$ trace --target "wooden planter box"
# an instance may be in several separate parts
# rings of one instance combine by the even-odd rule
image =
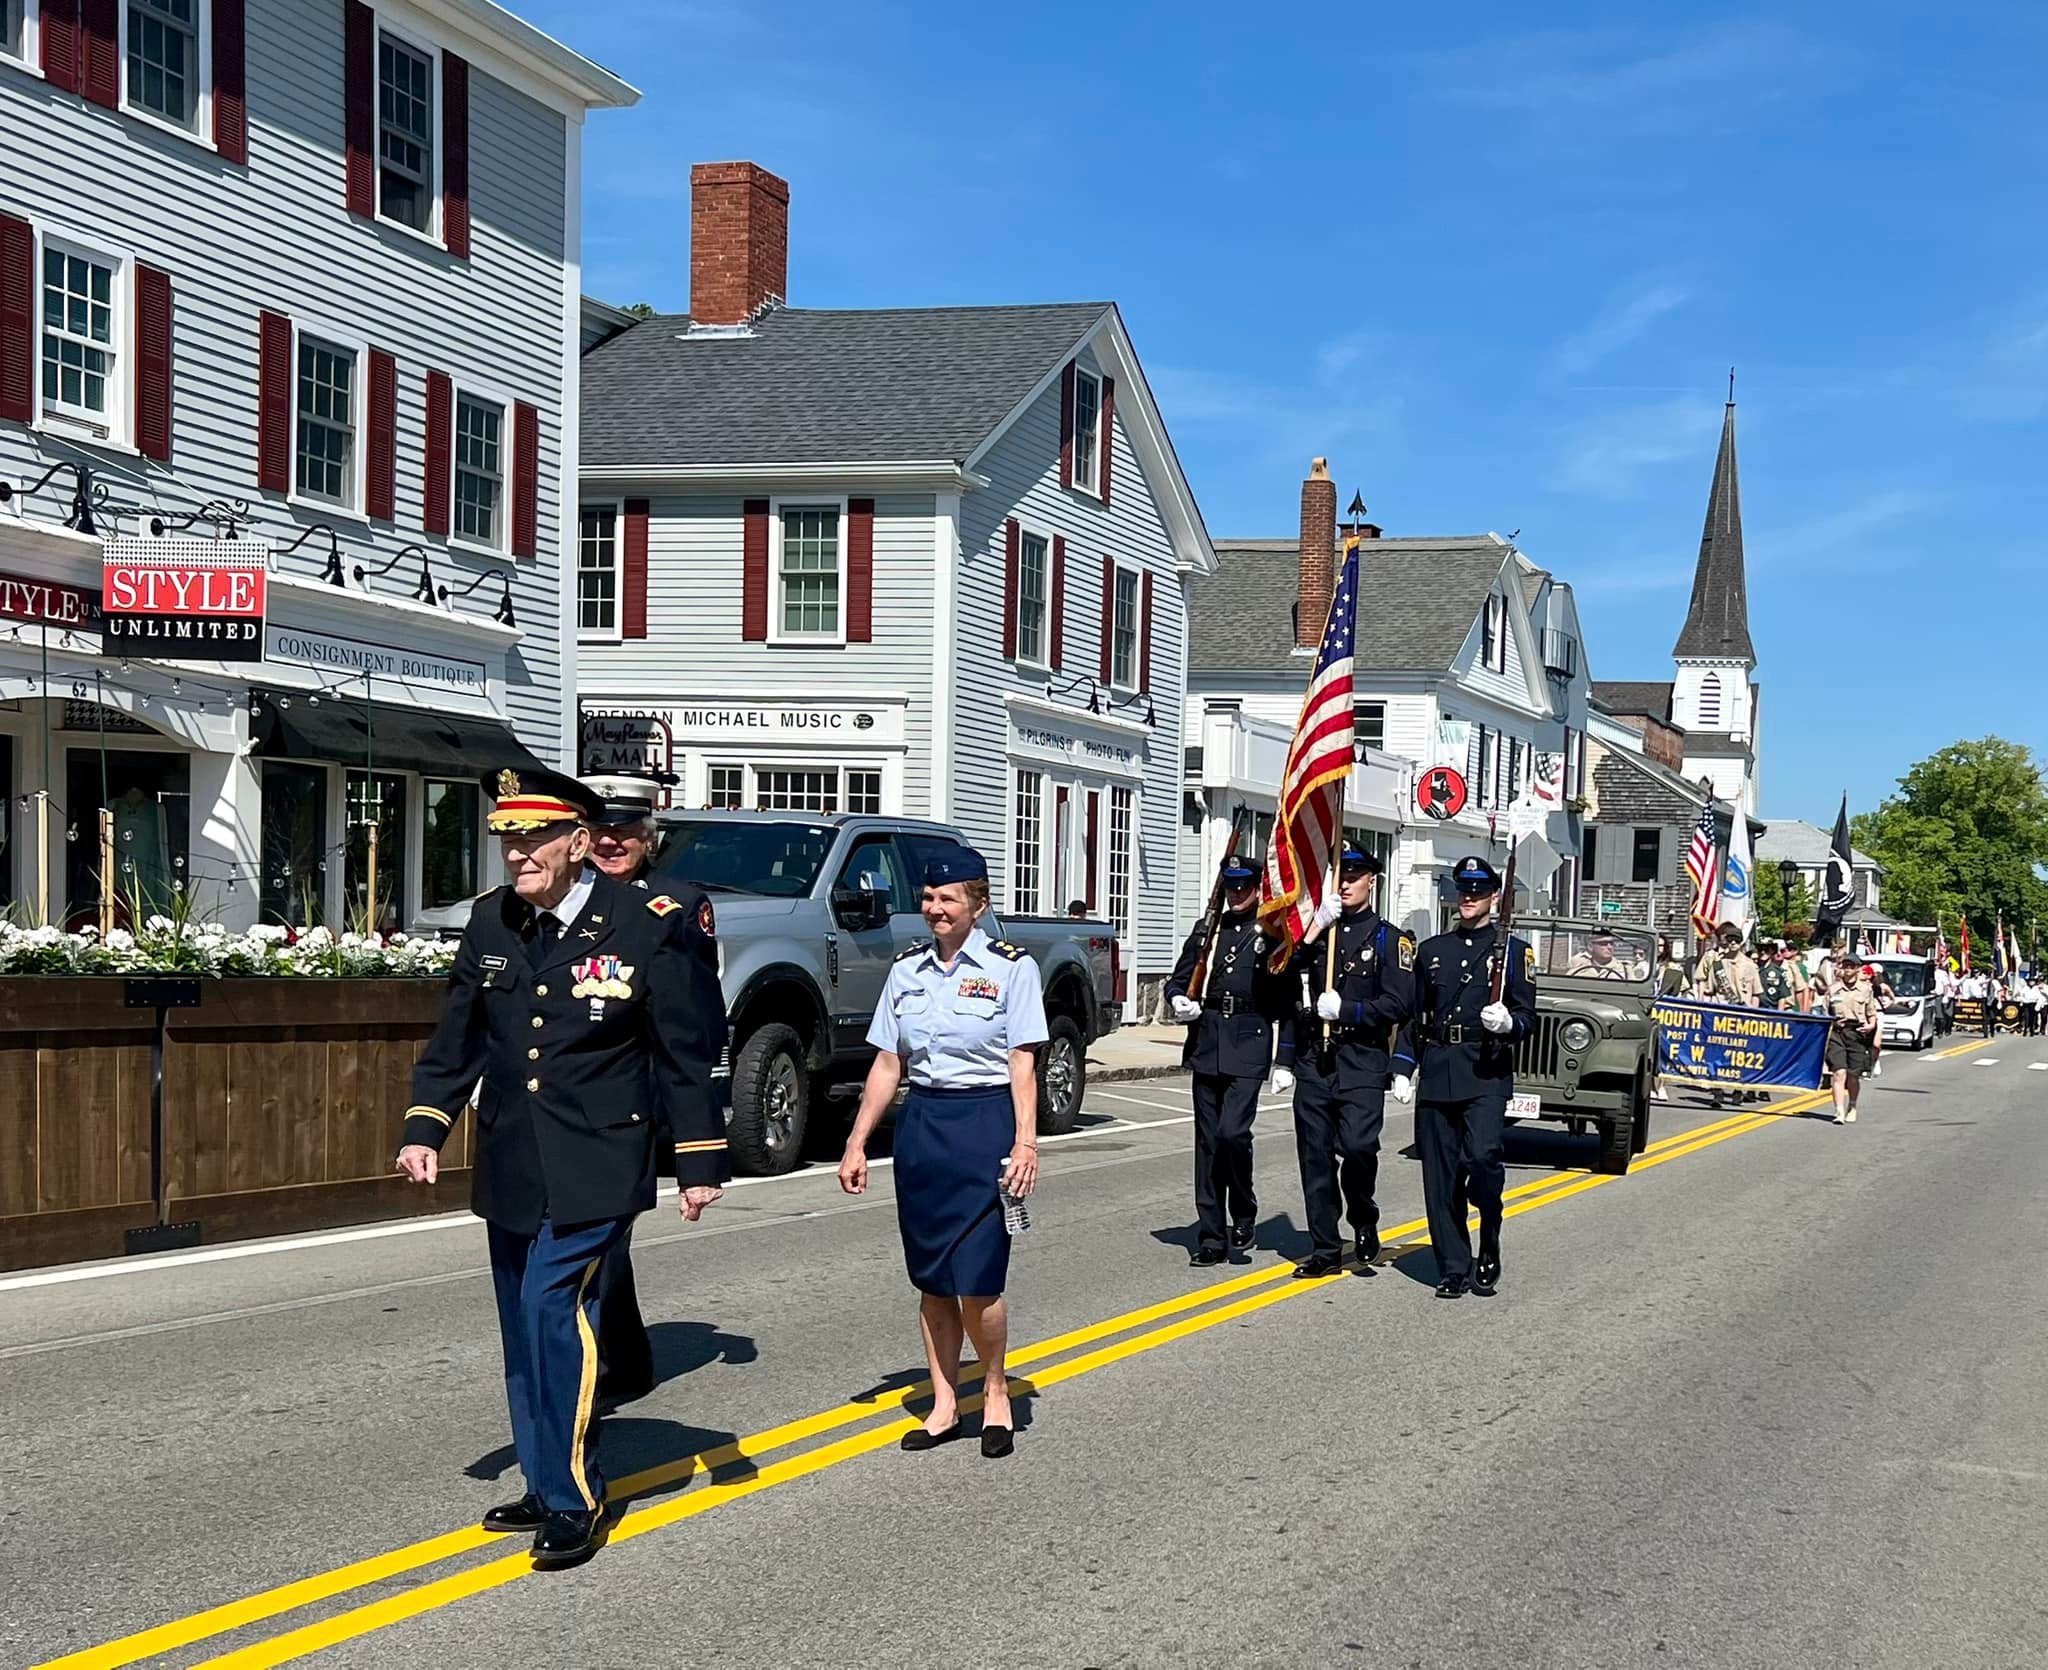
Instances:
[[[430,1189],[407,1184],[391,1170],[412,1066],[438,1018],[445,988],[441,979],[203,979],[196,1008],[130,1007],[126,977],[0,977],[0,1268],[120,1255],[132,1230],[197,1221],[200,1240],[211,1242],[459,1208],[467,1203],[467,1121],[449,1138],[440,1182]],[[152,1111],[153,1078],[161,1063],[161,1116]]]

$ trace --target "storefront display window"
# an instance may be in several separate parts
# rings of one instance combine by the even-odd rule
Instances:
[[[318,925],[325,921],[327,797],[327,769],[291,762],[265,761],[262,774],[260,919],[302,928]]]
[[[457,781],[427,780],[424,784],[423,859],[423,907],[431,910],[475,897],[479,890],[477,872],[481,817],[480,792],[477,784]]]
[[[184,753],[72,748],[66,755],[66,795],[63,808],[69,926],[94,922],[102,896],[99,811],[105,806],[113,812],[113,889],[117,920],[126,925],[138,917],[171,914],[186,878],[189,830],[190,758]],[[225,892],[226,876],[194,878],[202,884],[196,903],[202,914],[221,902],[212,895]]]
[[[0,734],[0,912],[13,903],[15,897],[14,872],[16,857],[14,839],[16,828],[13,738]]]
[[[377,931],[389,933],[402,927],[408,918],[410,902],[406,891],[406,779],[402,775],[351,770],[347,774],[347,814],[344,919],[352,929],[368,926],[369,830],[373,823],[378,831],[377,900]]]

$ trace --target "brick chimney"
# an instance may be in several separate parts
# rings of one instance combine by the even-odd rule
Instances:
[[[748,161],[699,164],[692,168],[690,316],[697,324],[728,325],[743,323],[767,300],[784,301],[787,289],[787,241],[789,188],[787,182]]]
[[[1324,458],[1316,458],[1302,488],[1296,640],[1298,648],[1313,649],[1320,643],[1331,605],[1335,567],[1336,489]]]

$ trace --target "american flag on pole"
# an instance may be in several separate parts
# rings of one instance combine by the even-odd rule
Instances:
[[[1260,925],[1276,945],[1270,965],[1283,969],[1308,930],[1325,891],[1340,833],[1345,785],[1353,760],[1355,725],[1353,668],[1360,541],[1348,537],[1325,629],[1286,764],[1259,905]]]
[[[1716,855],[1716,826],[1711,799],[1703,808],[1694,829],[1686,860],[1686,870],[1694,884],[1694,900],[1691,915],[1695,930],[1702,937],[1712,934],[1719,922],[1721,868]]]

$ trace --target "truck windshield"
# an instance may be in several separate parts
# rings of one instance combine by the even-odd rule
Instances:
[[[778,897],[808,896],[833,843],[834,833],[830,828],[799,823],[705,820],[670,824],[655,872],[712,888]]]

